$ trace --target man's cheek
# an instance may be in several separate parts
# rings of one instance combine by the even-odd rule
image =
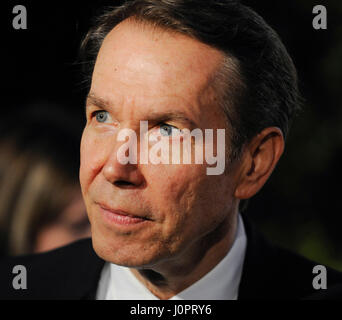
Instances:
[[[83,194],[87,191],[89,186],[95,178],[100,171],[104,164],[105,160],[105,155],[102,151],[106,150],[102,145],[97,139],[93,139],[89,136],[83,136],[82,139],[81,146],[80,169],[80,181],[83,193]]]

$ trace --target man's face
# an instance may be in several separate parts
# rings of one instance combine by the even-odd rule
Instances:
[[[236,206],[234,199],[234,178],[226,174],[206,175],[207,164],[139,164],[132,164],[122,165],[117,158],[118,149],[124,142],[116,141],[119,129],[128,128],[136,131],[139,140],[139,121],[148,120],[148,134],[158,136],[166,142],[170,142],[179,129],[224,129],[226,125],[225,116],[216,102],[214,92],[210,85],[210,78],[223,59],[220,52],[188,37],[163,31],[129,21],[124,21],[110,32],[103,42],[95,65],[87,108],[87,123],[82,136],[80,178],[82,190],[91,224],[94,248],[100,257],[114,263],[133,267],[152,266],[181,257],[188,251],[203,246],[203,239],[224,225],[227,232]],[[123,217],[115,213],[119,211],[130,216]],[[169,133],[160,135],[162,122],[164,131]]]

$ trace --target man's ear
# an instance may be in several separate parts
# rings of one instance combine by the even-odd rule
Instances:
[[[255,195],[264,185],[274,169],[284,150],[284,138],[281,130],[275,126],[266,128],[253,138],[244,149],[242,156],[238,179],[234,195],[239,199],[248,199]]]

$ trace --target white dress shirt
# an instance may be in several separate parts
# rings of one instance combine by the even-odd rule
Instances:
[[[170,300],[236,300],[238,296],[238,289],[240,283],[247,242],[247,239],[242,219],[239,214],[238,221],[237,230],[233,244],[226,256],[207,274],[189,287],[171,298]],[[159,298],[152,294],[134,275],[129,268],[116,265],[107,262],[102,270],[96,296],[96,300],[159,300]]]

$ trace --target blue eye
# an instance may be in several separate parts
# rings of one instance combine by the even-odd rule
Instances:
[[[162,124],[160,127],[160,131],[161,135],[166,136],[171,136],[177,133],[180,133],[180,130],[177,128],[171,125],[167,124]]]
[[[101,123],[105,122],[107,120],[108,116],[108,112],[106,111],[96,111],[95,114],[96,120]]]

